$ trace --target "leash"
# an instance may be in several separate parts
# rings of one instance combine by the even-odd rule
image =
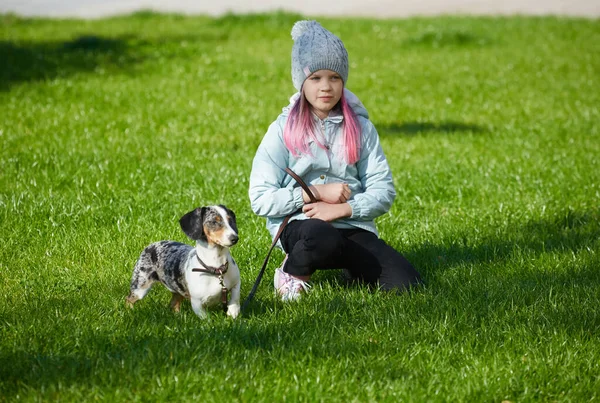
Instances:
[[[264,273],[272,251],[277,243],[284,229],[289,222],[290,218],[300,210],[290,214],[285,217],[276,234],[269,249],[252,289],[242,306],[242,312],[246,311],[247,307],[253,298],[263,277]],[[293,172],[290,168],[286,167],[285,172],[289,174],[299,184],[309,197],[311,203],[317,202],[317,200],[308,186],[297,174]]]
[[[196,252],[196,257],[203,268],[193,268],[191,272],[201,272],[219,276],[219,280],[221,287],[221,302],[224,312],[227,313],[228,305],[227,306],[228,298],[228,289],[225,287],[223,275],[227,272],[228,268],[228,260],[222,265],[218,267],[214,267],[206,265],[200,258]]]

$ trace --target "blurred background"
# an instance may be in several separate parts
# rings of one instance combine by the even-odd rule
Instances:
[[[0,13],[14,13],[26,16],[71,17],[94,18],[126,13],[141,10],[148,10],[194,14],[204,14],[217,16],[229,13],[241,14],[246,13],[257,13],[281,10],[300,13],[309,16],[358,16],[382,18],[392,18],[425,15],[456,14],[483,15],[512,15],[516,14],[531,15],[563,15],[596,18],[600,15],[600,0],[416,0],[349,0],[341,2],[316,0],[291,1],[281,0],[172,0],[166,1],[152,0],[3,0],[0,3]]]

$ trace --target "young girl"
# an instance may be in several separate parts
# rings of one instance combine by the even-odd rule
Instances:
[[[374,219],[389,211],[395,197],[395,191],[389,166],[380,144],[377,131],[369,119],[367,111],[355,95],[345,88],[348,77],[348,55],[342,41],[315,21],[298,21],[292,29],[292,81],[298,92],[290,99],[290,104],[270,126],[255,155],[250,178],[249,195],[252,209],[256,214],[267,218],[267,227],[274,238],[285,216],[297,211],[283,231],[279,243],[286,255],[281,268],[276,269],[274,280],[275,289],[284,301],[295,300],[308,290],[310,277],[317,269],[344,269],[351,279],[378,286],[384,290],[403,290],[420,282],[420,275],[403,256],[379,238]],[[287,166],[305,181],[318,201],[310,204],[310,198],[285,170]]]

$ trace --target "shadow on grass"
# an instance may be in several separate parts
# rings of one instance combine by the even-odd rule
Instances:
[[[80,72],[93,72],[99,70],[127,70],[130,66],[144,61],[149,58],[161,57],[187,56],[195,51],[186,43],[194,43],[194,50],[201,48],[214,53],[215,44],[225,42],[229,39],[233,28],[253,24],[260,25],[261,29],[268,27],[279,29],[286,27],[299,18],[299,14],[276,13],[249,15],[237,15],[229,14],[222,17],[199,22],[195,25],[191,25],[195,30],[185,34],[170,32],[160,37],[153,28],[158,24],[176,27],[185,22],[189,23],[194,20],[181,15],[157,13],[152,11],[142,10],[131,14],[114,17],[116,19],[130,19],[132,26],[141,25],[144,31],[113,37],[109,37],[92,33],[83,35],[68,41],[47,40],[43,41],[0,41],[0,56],[3,66],[0,70],[0,91],[8,91],[13,86],[23,82],[47,80],[59,77],[67,77]],[[27,20],[15,16],[13,23],[27,24]]]
[[[476,245],[470,244],[468,235],[456,235],[451,239],[441,245],[425,244],[406,253],[407,258],[418,265],[429,266],[432,271],[449,268],[461,263],[491,263],[509,259],[520,253],[532,253],[536,255],[553,251],[576,251],[587,248],[592,250],[600,238],[600,215],[598,211],[578,212],[567,210],[558,217],[526,223],[519,228],[506,228],[507,232],[485,238]]]
[[[100,68],[107,68],[126,69],[129,65],[142,61],[141,57],[133,52],[127,42],[132,38],[120,38],[116,39],[93,35],[85,35],[68,42],[16,42],[0,41],[0,59],[4,61],[5,66],[0,72],[0,91],[8,91],[13,85],[23,82],[45,80],[61,77],[66,77],[81,72],[92,72]]]
[[[380,136],[394,136],[398,135],[413,136],[420,134],[432,133],[453,134],[461,132],[482,133],[486,131],[483,127],[475,125],[456,122],[445,122],[441,123],[423,122],[405,122],[400,124],[396,123],[386,125],[384,124],[376,124],[375,126],[377,129]]]
[[[431,28],[405,40],[403,44],[406,47],[430,48],[435,49],[451,47],[452,48],[479,47],[487,46],[493,43],[491,39],[480,34],[477,34],[463,30],[449,29],[435,29]]]

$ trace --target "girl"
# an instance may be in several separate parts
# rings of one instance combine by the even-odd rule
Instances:
[[[367,111],[355,95],[345,88],[348,77],[348,54],[341,40],[315,21],[298,21],[292,29],[292,82],[299,92],[290,99],[290,104],[270,126],[259,147],[253,161],[249,190],[251,206],[256,215],[267,217],[267,228],[274,237],[285,216],[297,211],[283,231],[278,244],[286,254],[282,267],[275,270],[274,287],[284,301],[296,300],[308,289],[310,276],[318,269],[344,269],[351,279],[378,286],[384,290],[402,290],[420,282],[420,275],[403,256],[379,238],[374,219],[389,211],[395,197],[395,191],[389,166],[380,144],[377,132],[368,117]],[[310,198],[285,171],[287,166],[305,181],[318,201],[308,204]]]

